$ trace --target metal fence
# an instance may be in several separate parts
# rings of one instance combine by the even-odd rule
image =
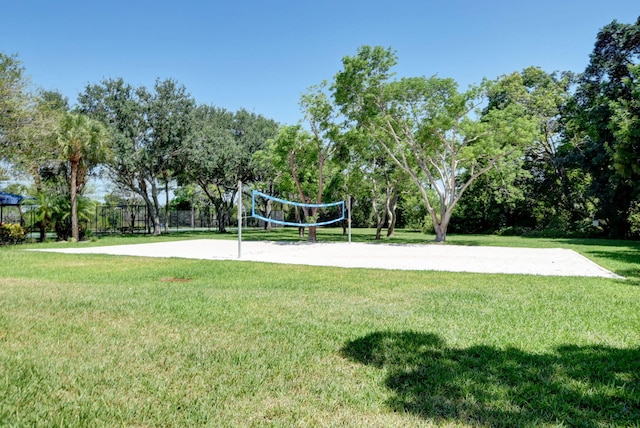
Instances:
[[[98,235],[103,234],[149,234],[153,232],[153,221],[145,205],[100,205],[95,207],[95,214],[89,219],[80,220],[81,225],[84,229]],[[167,212],[163,210],[161,217],[161,226],[163,230],[174,231],[191,230],[218,230],[218,222],[215,210],[212,206],[187,210],[179,210],[171,209]],[[21,224],[30,234],[38,231],[36,212],[33,206],[24,206],[20,208],[13,206],[4,206],[2,212],[2,223],[14,223]],[[244,217],[243,226],[261,228],[265,227],[264,222],[251,217]],[[284,213],[278,209],[271,212],[272,218],[279,220],[284,219]],[[225,225],[233,227],[237,220],[233,219],[231,224]]]
[[[27,221],[29,221],[25,219],[30,216],[29,212],[31,207],[5,206],[0,206],[0,223],[10,223],[23,224]]]
[[[153,221],[145,205],[122,205],[112,206],[105,205],[96,207],[95,224],[94,233],[99,234],[127,233],[138,234],[144,234],[153,232]],[[171,210],[161,212],[161,228],[166,229],[176,230],[187,229],[214,229],[218,227],[215,210],[206,207],[201,209],[183,210]]]

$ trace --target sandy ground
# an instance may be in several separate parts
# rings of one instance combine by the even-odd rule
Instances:
[[[158,243],[43,250],[74,254],[103,254],[137,256],[190,258],[212,260],[232,260],[354,268],[371,268],[409,270],[426,270],[460,272],[523,274],[554,276],[572,276],[622,278],[571,250],[558,248],[544,249],[443,245],[432,244],[414,245],[351,243],[320,243],[243,241],[240,249],[237,241],[203,239]]]

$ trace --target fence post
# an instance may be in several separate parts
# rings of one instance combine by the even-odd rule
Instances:
[[[238,180],[238,259],[242,258],[241,257],[242,230],[242,182]]]

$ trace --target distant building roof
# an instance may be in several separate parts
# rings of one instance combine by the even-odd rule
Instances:
[[[5,192],[0,192],[0,206],[16,206],[21,204],[24,199],[33,199],[33,198],[26,196],[17,195]]]

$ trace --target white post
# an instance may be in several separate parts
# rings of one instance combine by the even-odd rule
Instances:
[[[238,259],[242,258],[241,257],[242,230],[242,185],[241,181],[238,181]]]
[[[351,243],[351,198],[349,194],[348,197],[347,205],[348,213],[348,242]]]

